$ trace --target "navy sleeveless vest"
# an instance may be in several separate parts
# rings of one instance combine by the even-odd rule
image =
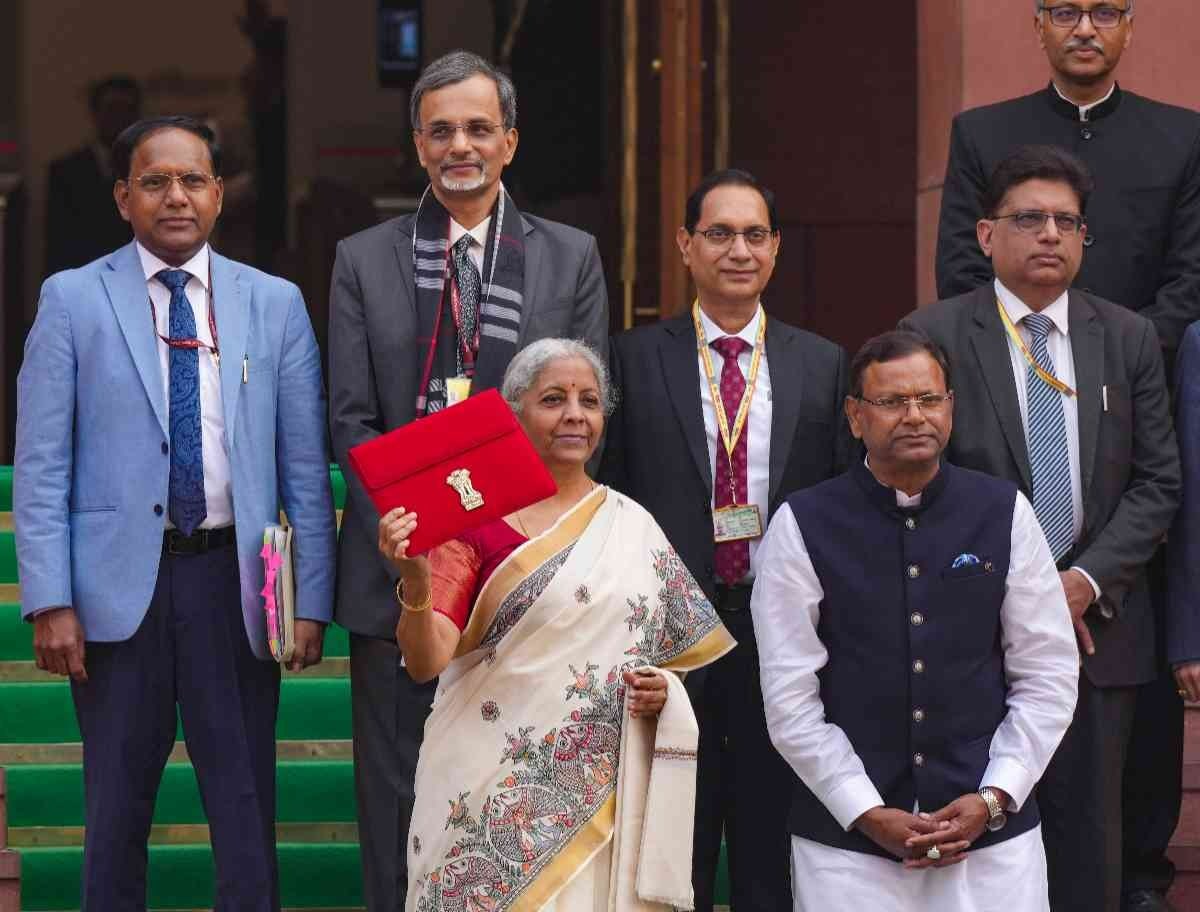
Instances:
[[[915,508],[898,508],[894,490],[880,484],[861,462],[839,477],[791,495],[788,500],[823,590],[818,633],[830,659],[818,675],[827,720],[843,729],[888,807],[933,811],[978,788],[989,761],[990,740],[1007,712],[1000,621],[1011,548],[1011,530],[1017,487],[1010,482],[944,463]],[[809,788],[797,781],[788,824],[793,834],[839,848],[893,857],[857,830],[845,831]],[[1040,821],[1032,796],[999,833],[986,832],[972,847],[981,848],[1026,832]]]

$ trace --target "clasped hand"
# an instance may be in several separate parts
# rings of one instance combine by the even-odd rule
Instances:
[[[965,860],[967,850],[984,832],[988,818],[987,805],[978,794],[968,793],[935,812],[913,814],[895,808],[877,807],[866,812],[856,822],[856,827],[886,851],[903,860],[906,868],[915,869],[947,867]],[[936,860],[926,856],[928,850],[936,846],[940,856]]]

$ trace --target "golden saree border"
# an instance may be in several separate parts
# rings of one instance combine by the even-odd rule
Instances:
[[[513,912],[534,912],[542,908],[556,896],[578,872],[582,870],[607,843],[614,831],[616,814],[616,791],[614,790],[588,822],[529,884],[512,906]]]
[[[599,508],[606,502],[608,490],[605,486],[598,486],[568,511],[548,530],[514,551],[489,578],[477,598],[469,620],[455,653],[455,659],[479,647],[505,598],[529,576],[535,572],[546,562],[578,539],[585,532]]]
[[[663,669],[679,672],[691,671],[712,663],[733,649],[738,644],[724,625],[718,622],[717,626],[696,643],[669,661],[659,666]]]

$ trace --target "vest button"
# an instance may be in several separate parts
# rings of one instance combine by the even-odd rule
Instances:
[[[919,577],[921,572],[919,566],[915,564],[911,564],[907,569],[907,574],[910,579],[915,579]]]
[[[168,443],[164,442],[161,445],[161,452],[165,455],[169,453],[169,448]]]
[[[1085,140],[1089,140],[1093,138],[1094,134],[1092,130],[1087,127],[1081,128],[1081,137]]]
[[[920,626],[924,621],[924,616],[919,612],[913,612],[910,616],[910,621],[913,626]]]
[[[153,508],[154,515],[160,516],[164,513],[163,508],[161,504],[155,504]]]
[[[917,659],[912,664],[912,669],[914,673],[919,674],[923,673],[925,669],[925,665],[923,660]]]
[[[916,529],[916,520],[912,517],[908,517],[905,521],[905,527],[910,531]]]
[[[913,711],[912,715],[913,721],[919,723],[923,721],[925,717],[925,713],[923,709],[918,708]]]
[[[913,757],[913,764],[918,767],[923,766],[925,761],[924,755],[921,753],[916,753]]]

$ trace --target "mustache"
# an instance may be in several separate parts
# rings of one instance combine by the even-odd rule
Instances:
[[[1074,50],[1085,49],[1093,50],[1104,57],[1104,48],[1099,42],[1093,39],[1073,39],[1068,40],[1065,46],[1065,50],[1069,52]]]
[[[440,170],[445,171],[453,167],[460,167],[464,165],[469,165],[477,168],[483,171],[484,165],[483,160],[456,160],[445,162],[440,166]]]

